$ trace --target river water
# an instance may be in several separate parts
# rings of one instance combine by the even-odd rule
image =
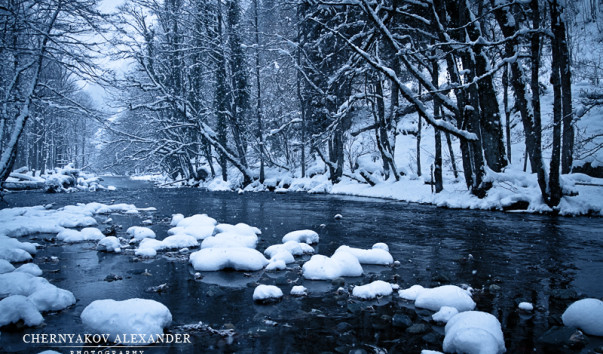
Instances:
[[[21,337],[27,333],[88,333],[78,318],[85,306],[97,299],[109,298],[120,300],[137,297],[157,300],[166,305],[174,316],[169,331],[175,333],[191,333],[192,344],[142,348],[145,353],[239,352],[244,353],[392,352],[418,353],[423,349],[441,350],[444,327],[429,321],[431,312],[418,309],[396,295],[373,301],[360,301],[336,290],[380,279],[399,284],[402,289],[417,284],[430,287],[445,284],[468,285],[475,289],[474,297],[478,310],[493,313],[502,323],[508,353],[559,352],[586,352],[603,345],[601,338],[589,337],[586,349],[550,348],[537,339],[559,321],[559,317],[573,299],[583,297],[603,298],[603,219],[586,217],[567,218],[554,216],[435,208],[431,206],[381,200],[296,193],[292,194],[209,192],[196,189],[159,189],[146,182],[135,182],[120,178],[107,178],[106,184],[115,184],[118,190],[93,193],[48,194],[33,192],[8,194],[0,207],[26,206],[53,203],[58,207],[79,202],[132,203],[139,207],[156,207],[157,211],[131,215],[111,215],[114,224],[122,226],[117,235],[124,235],[127,228],[151,217],[158,239],[165,237],[172,213],[192,214],[205,213],[219,221],[232,224],[243,222],[262,229],[259,251],[279,241],[285,233],[299,229],[314,229],[320,234],[320,242],[315,248],[317,253],[329,255],[342,244],[367,249],[377,242],[386,242],[394,259],[401,262],[397,267],[364,266],[365,274],[361,277],[332,281],[306,281],[301,276],[301,266],[310,256],[300,258],[284,272],[206,272],[197,280],[186,256],[176,253],[160,254],[152,260],[139,260],[130,252],[111,254],[97,252],[93,243],[67,245],[45,241],[45,235],[30,236],[31,240],[44,245],[34,259],[52,283],[73,292],[77,299],[76,306],[57,313],[45,315],[45,327],[1,333],[0,352],[27,353],[50,349],[66,352],[78,349],[26,344]],[[280,303],[267,305],[255,304],[251,297],[256,284],[277,284],[286,295]],[[309,289],[309,296],[300,298],[287,295],[293,285],[303,285]],[[536,310],[531,314],[518,312],[517,305],[521,300],[533,303]],[[406,319],[417,325],[420,333],[408,333]],[[167,291],[158,293],[146,290],[167,283]],[[192,331],[181,326],[200,322],[204,325]],[[106,281],[107,275],[118,275],[122,280]],[[233,329],[235,336],[212,330]],[[58,256],[59,262],[49,261],[50,256]],[[335,214],[341,214],[343,218],[335,221]]]

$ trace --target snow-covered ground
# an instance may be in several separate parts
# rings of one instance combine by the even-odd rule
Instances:
[[[558,207],[553,210],[544,203],[535,175],[531,173],[529,162],[524,173],[525,148],[522,124],[519,116],[513,114],[511,118],[511,153],[510,164],[501,172],[487,171],[487,181],[492,182],[492,187],[484,198],[477,198],[468,191],[464,181],[459,141],[453,137],[451,143],[459,177],[454,176],[451,155],[444,138],[442,142],[444,190],[437,194],[432,190],[430,169],[434,162],[434,129],[423,122],[420,159],[421,173],[417,170],[417,154],[416,135],[418,118],[415,113],[403,118],[398,127],[399,134],[396,139],[395,162],[402,175],[399,182],[392,178],[385,181],[381,175],[381,162],[370,131],[346,140],[346,160],[343,179],[335,185],[330,182],[325,164],[316,156],[308,162],[307,173],[310,177],[300,177],[300,171],[287,171],[276,168],[266,168],[266,178],[263,184],[256,181],[240,190],[241,176],[233,167],[229,169],[229,181],[224,182],[218,172],[216,177],[199,185],[213,191],[232,191],[247,192],[273,190],[278,193],[297,192],[320,193],[382,198],[404,201],[430,204],[450,208],[493,210],[509,210],[536,213],[557,212],[562,215],[603,215],[603,178],[596,178],[580,173],[563,175],[561,180],[563,189],[566,193]],[[574,109],[576,113],[574,165],[578,167],[587,163],[596,168],[603,163],[603,118],[603,106],[589,107],[587,96],[591,92],[599,92],[599,88],[581,79],[573,85]],[[543,158],[547,167],[549,163],[552,128],[552,90],[545,90],[541,98],[543,126]],[[358,173],[360,169],[370,174],[376,185],[370,187]],[[136,177],[136,179],[168,181],[167,177],[159,178],[154,175]],[[367,123],[361,120],[353,123],[355,128],[363,127]],[[180,181],[165,186],[176,187],[188,183]],[[548,82],[544,83],[543,87],[548,87]]]

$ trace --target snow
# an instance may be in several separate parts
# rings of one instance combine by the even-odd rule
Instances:
[[[270,259],[268,264],[265,268],[266,271],[270,271],[285,270],[286,268],[286,263],[284,260],[280,259]]]
[[[189,235],[183,234],[178,234],[176,235],[168,236],[161,241],[164,249],[176,249],[194,247],[198,247],[199,243],[195,237]]]
[[[371,283],[365,285],[359,286],[354,287],[352,295],[359,298],[364,299],[373,299],[379,296],[386,296],[391,295],[393,291],[391,284],[381,280],[378,280]]]
[[[398,293],[401,298],[412,301],[416,300],[416,299],[420,292],[421,292],[426,289],[420,285],[414,285],[407,289],[405,289],[399,290]]]
[[[281,261],[287,264],[295,262],[295,260],[293,256],[289,251],[283,249],[278,252],[274,253],[270,258],[270,262],[277,261]]]
[[[437,312],[432,315],[432,319],[437,322],[442,322],[446,323],[454,316],[460,312],[454,307],[444,306],[442,306],[438,312]]]
[[[30,274],[34,276],[41,276],[43,272],[42,271],[39,267],[39,266],[33,263],[26,263],[14,270],[16,272],[24,272]]]
[[[87,241],[96,241],[105,238],[105,235],[97,228],[92,228],[88,227],[81,230],[81,231],[70,229],[64,229],[56,235],[57,239],[64,242],[73,243]]]
[[[205,214],[198,214],[184,218],[176,217],[176,220],[172,217],[172,224],[178,221],[175,227],[168,230],[168,234],[172,235],[179,234],[186,234],[194,237],[198,240],[202,240],[213,235],[215,227],[217,223],[216,219],[211,218]]]
[[[533,311],[534,308],[532,303],[526,302],[522,302],[518,304],[518,308],[521,310],[526,311]]]
[[[276,286],[272,285],[266,285],[260,284],[254,289],[253,296],[253,301],[264,301],[268,300],[279,299],[283,297],[283,293],[281,289]]]
[[[225,233],[234,233],[246,235],[259,235],[262,233],[260,229],[256,227],[251,226],[244,223],[239,223],[235,225],[221,223],[221,224],[216,225],[214,230],[214,234]]]
[[[119,212],[138,212],[135,206],[130,204],[122,204],[108,205],[94,202],[86,204],[69,205],[58,209],[51,209],[41,206],[0,209],[0,235],[11,237],[18,237],[42,233],[58,234],[66,228],[84,228],[97,225],[97,221],[92,217],[97,214]],[[100,237],[96,232],[92,231],[92,234],[80,237]]]
[[[506,350],[500,323],[497,318],[488,313],[477,311],[460,312],[450,319],[445,327],[445,336],[443,344],[443,348],[444,352],[452,352],[472,354],[491,354],[504,353]]]
[[[145,227],[137,226],[131,226],[126,230],[126,234],[131,237],[135,240],[138,241],[142,240],[146,238],[152,238],[152,239],[156,238],[156,235],[154,231],[149,228]]]
[[[115,343],[119,335],[130,334],[145,334],[144,340],[139,338],[138,345],[143,344],[149,344],[153,342],[149,337],[163,334],[164,328],[168,326],[172,320],[172,316],[168,308],[164,305],[156,301],[147,299],[135,298],[121,301],[116,301],[111,299],[97,300],[88,305],[82,312],[80,316],[83,324],[97,333],[110,335],[109,340]]]
[[[593,298],[588,298],[579,300],[571,304],[565,311],[562,316],[562,319],[565,326],[571,326],[579,328],[586,334],[596,336],[603,336],[603,301]]]
[[[424,288],[419,285],[414,285],[410,288],[401,290],[398,292],[400,297],[407,300],[415,300],[415,306],[419,308],[425,308],[434,311],[439,311],[443,306],[454,307],[460,312],[473,310],[477,304],[472,300],[470,291],[461,288],[453,285],[445,285],[434,288]]]
[[[100,251],[109,252],[113,252],[117,253],[121,252],[121,245],[119,239],[116,238],[118,237],[112,236],[108,236],[98,242],[97,246],[97,250]]]
[[[15,268],[9,261],[8,261],[4,259],[0,259],[0,274],[11,272],[16,269]]]
[[[26,272],[13,272],[9,273],[0,274],[0,291],[5,295],[22,295],[27,297],[37,308],[41,312],[61,310],[75,303],[75,298],[73,294],[66,290],[58,288],[50,283],[44,278],[35,276]]]
[[[0,259],[10,262],[24,262],[28,261],[32,259],[32,254],[36,254],[36,248],[37,244],[26,242],[21,242],[13,238],[5,236],[0,235]]]
[[[149,258],[155,257],[157,255],[157,251],[155,249],[151,248],[139,248],[135,250],[135,255],[140,257]]]
[[[206,248],[190,254],[190,261],[194,269],[198,271],[216,271],[226,269],[232,269],[242,271],[255,271],[263,269],[269,262],[261,253],[254,249],[243,247],[235,247],[231,248]]]
[[[341,251],[334,254],[333,256],[329,257],[322,255],[313,255],[311,259],[302,266],[302,271],[304,278],[312,280],[331,280],[340,277],[348,276],[351,277],[363,275],[363,270],[357,258],[350,253]]]
[[[120,204],[107,205],[103,205],[101,204],[98,209],[96,209],[95,213],[98,214],[106,214],[122,212],[128,214],[137,214],[138,210],[135,205],[131,204],[120,203]]]
[[[381,249],[386,251],[389,252],[389,246],[387,244],[383,243],[375,243],[372,247],[372,249]]]
[[[0,300],[0,327],[13,323],[17,323],[21,319],[26,326],[37,326],[43,323],[43,317],[40,312],[32,302],[27,297],[20,295],[13,295]]]
[[[283,251],[283,250],[289,252],[293,256],[297,256],[305,254],[314,253],[314,248],[305,243],[301,243],[293,240],[292,241],[288,241],[282,244],[277,244],[269,246],[264,252],[265,255],[271,258],[276,254]]]
[[[393,258],[389,252],[381,248],[375,248],[367,250],[356,248],[349,247],[344,245],[339,247],[335,252],[346,252],[351,254],[355,256],[359,261],[362,264],[389,265],[393,263]]]
[[[308,289],[305,287],[301,285],[295,285],[297,286],[293,286],[290,292],[291,295],[296,296],[304,296],[308,294]]]
[[[258,242],[258,238],[255,233],[253,234],[244,234],[227,232],[223,232],[213,236],[209,237],[203,240],[201,244],[201,248],[213,248],[220,247],[224,248],[235,247],[240,247],[255,248]]]
[[[177,226],[179,222],[183,220],[184,219],[184,215],[182,214],[173,214],[172,217],[170,224],[170,226]]]
[[[157,251],[168,249],[178,249],[192,247],[198,247],[199,243],[195,237],[185,234],[178,234],[169,236],[162,240],[158,240],[151,238],[146,238],[141,241],[138,248],[135,251],[135,255],[149,258],[157,255]]]
[[[282,243],[285,243],[289,241],[295,241],[301,243],[301,242],[309,244],[314,244],[319,242],[319,235],[315,231],[311,230],[296,230],[298,231],[293,231],[286,234],[282,239]]]

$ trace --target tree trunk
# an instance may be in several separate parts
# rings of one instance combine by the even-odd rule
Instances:
[[[438,193],[443,190],[442,163],[442,152],[441,135],[440,130],[435,127],[434,126],[435,147],[435,154],[433,175],[434,179],[435,187],[435,192]],[[432,64],[432,83],[436,89],[439,87],[438,79],[439,77],[439,66],[437,60],[434,60]],[[434,118],[438,119],[442,119],[441,110],[441,106],[439,97],[434,96],[433,100],[433,104]]]
[[[507,158],[510,164],[512,162],[511,135],[511,121],[510,123],[511,111],[509,105],[509,98],[508,94],[509,82],[509,64],[505,64],[502,80],[503,88],[504,91],[503,96],[503,100],[505,115],[506,140],[507,150]]]
[[[573,122],[572,93],[570,55],[567,40],[567,32],[564,20],[560,12],[557,26],[553,28],[553,32],[558,44],[558,53],[560,57],[560,73],[562,97],[563,126],[562,133],[561,162],[561,173],[566,174],[571,172],[573,161],[574,140],[575,136]]]
[[[254,0],[254,13],[255,35],[255,62],[257,99],[257,137],[259,144],[260,172],[259,179],[260,183],[263,183],[265,178],[264,173],[264,143],[262,121],[261,87],[260,68],[260,52],[259,27],[258,0]]]
[[[455,179],[458,178],[458,172],[456,163],[455,156],[452,145],[450,134],[447,131],[445,135],[446,139],[448,148],[450,156],[453,173]]]
[[[560,169],[561,149],[562,111],[561,69],[561,65],[560,44],[561,38],[553,35],[552,44],[552,50],[551,77],[550,81],[553,87],[553,93],[554,97],[553,106],[553,137],[551,158],[549,180],[549,185],[550,195],[549,206],[555,206],[559,204],[562,195],[560,185]],[[557,34],[560,21],[560,16],[557,1],[555,0],[550,4],[551,20],[551,25],[554,34]]]

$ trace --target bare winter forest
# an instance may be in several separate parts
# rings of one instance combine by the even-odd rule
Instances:
[[[601,83],[603,24],[599,0],[410,0],[296,1],[132,0],[119,2],[88,0],[2,0],[0,7],[0,100],[0,181],[5,181],[14,168],[24,166],[39,172],[72,162],[78,167],[121,174],[160,172],[177,180],[197,181],[221,178],[243,188],[279,174],[298,178],[322,174],[335,184],[345,178],[361,184],[373,184],[426,174],[436,193],[442,190],[446,176],[459,179],[475,197],[484,197],[493,184],[491,174],[503,172],[511,165],[535,174],[543,202],[552,208],[573,191],[563,188],[562,174],[578,171],[600,174],[602,88]],[[413,159],[398,158],[402,151]]]

